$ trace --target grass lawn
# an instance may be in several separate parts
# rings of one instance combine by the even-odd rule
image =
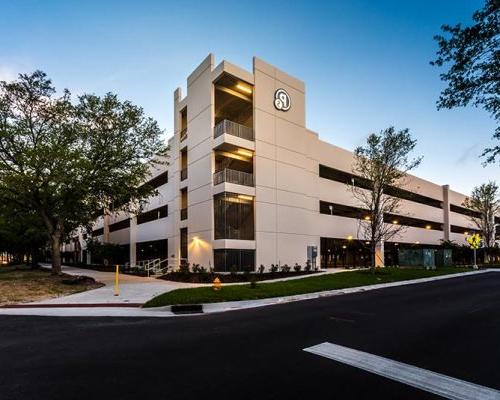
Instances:
[[[159,295],[146,303],[144,307],[154,307],[178,304],[194,304],[257,299],[285,296],[360,286],[422,278],[471,271],[470,269],[462,268],[448,267],[435,270],[429,270],[413,268],[385,268],[373,273],[368,270],[362,270],[338,273],[287,281],[267,283],[257,283],[256,288],[251,288],[250,284],[244,285],[224,285],[220,291],[215,291],[210,287],[179,289]]]
[[[65,274],[61,276],[52,276],[49,270],[41,269],[32,270],[29,266],[6,266],[0,265],[0,305],[23,303],[30,302],[67,295],[100,287],[103,285],[97,282],[86,282],[69,284],[62,282],[75,278]]]

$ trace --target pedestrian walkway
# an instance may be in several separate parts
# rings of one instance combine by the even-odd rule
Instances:
[[[91,277],[105,285],[103,287],[83,292],[61,297],[36,302],[31,304],[51,304],[55,305],[62,304],[133,304],[142,304],[159,294],[180,288],[195,287],[199,285],[187,283],[173,282],[147,277],[142,277],[124,274],[119,274],[119,295],[115,297],[115,273],[98,271],[67,266],[63,266],[62,271],[67,274],[72,275],[82,275]],[[42,264],[43,267],[51,267],[48,265]]]
[[[143,302],[145,297],[140,298],[131,296],[126,300],[124,296],[118,300],[123,301],[123,307],[101,305],[99,308],[92,305],[97,302],[95,297],[91,297],[86,307],[80,300],[77,307],[63,307],[68,302],[50,303],[56,300],[64,300],[79,294],[57,299],[48,300],[36,304],[53,304],[53,307],[42,307],[0,308],[0,315],[26,315],[67,317],[76,316],[139,317],[186,317],[190,315],[175,314],[171,311],[172,307],[168,306],[144,309],[130,306],[139,299]],[[204,314],[216,313],[260,307],[293,302],[369,291],[400,286],[413,285],[429,282],[459,278],[492,272],[500,273],[499,269],[486,269],[481,270],[431,277],[364,286],[332,290],[280,297],[251,300],[203,304],[202,308]],[[135,290],[148,290],[149,298],[163,292],[181,287],[193,287],[198,285],[192,284],[156,281],[151,278],[132,279],[135,283],[129,283],[130,287],[135,285]],[[112,295],[112,287],[109,287],[110,292],[99,294],[101,303]],[[89,271],[72,268],[64,271],[73,273]],[[107,287],[90,291],[85,293],[97,292]],[[159,287],[159,291],[155,292],[157,284],[164,285]],[[101,272],[92,271],[97,274]]]

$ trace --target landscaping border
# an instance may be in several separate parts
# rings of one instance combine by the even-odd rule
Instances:
[[[254,300],[246,300],[225,302],[198,304],[189,304],[190,309],[196,307],[202,310],[199,314],[203,314],[223,312],[274,305],[333,296],[347,294],[357,293],[386,288],[416,284],[429,282],[446,279],[482,274],[490,272],[500,272],[500,270],[494,269],[492,270],[486,269],[484,270],[470,271],[424,278],[420,278],[408,280],[362,286],[301,294],[288,296],[267,298]],[[167,305],[169,306],[152,307],[144,308],[145,310],[162,312],[173,312],[176,314],[182,314],[175,310],[178,305]],[[191,311],[190,314],[195,314]]]

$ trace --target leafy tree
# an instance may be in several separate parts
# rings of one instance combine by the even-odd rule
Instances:
[[[416,146],[416,140],[412,139],[408,129],[397,131],[392,126],[377,134],[373,133],[368,136],[366,145],[355,148],[352,170],[354,174],[359,177],[359,182],[353,181],[349,187],[355,197],[366,212],[360,218],[358,236],[361,240],[370,242],[372,268],[376,267],[376,249],[383,241],[387,241],[405,229],[401,224],[391,222],[395,215],[400,215],[400,207],[401,199],[393,194],[403,187],[406,174],[420,164],[421,158],[411,158],[410,154]]]
[[[161,138],[161,131],[155,121],[144,116],[143,110],[127,101],[122,102],[113,94],[109,93],[102,97],[91,95],[83,95],[74,103],[67,89],[59,97],[45,73],[36,71],[29,75],[20,74],[18,80],[10,83],[0,81],[0,195],[27,212],[36,212],[44,223],[52,247],[52,268],[54,273],[61,273],[61,260],[60,247],[63,239],[78,226],[89,226],[95,218],[114,204],[123,209],[132,204],[140,203],[153,192],[153,188],[141,184],[148,174],[150,161],[159,162],[166,149]]]
[[[438,109],[461,107],[471,104],[477,107],[482,107],[498,122],[493,138],[500,140],[500,89],[500,0],[486,0],[484,7],[473,14],[473,26],[463,27],[459,24],[452,26],[443,24],[442,29],[445,35],[438,35],[434,37],[439,46],[436,59],[430,64],[440,67],[450,65],[448,70],[440,75],[442,80],[447,83],[447,87],[443,90],[437,103]],[[485,150],[483,154],[486,158],[486,162],[493,162],[500,154],[500,144]]]
[[[18,207],[14,204],[10,204],[0,200],[0,252],[5,252],[14,256],[17,262],[22,262],[25,258],[31,261],[32,266],[36,267],[40,251],[48,242],[48,236],[44,224],[36,212],[26,212]]]
[[[485,250],[485,261],[488,261],[487,249],[495,247],[495,216],[500,215],[500,193],[499,188],[495,182],[491,181],[474,188],[470,197],[466,198],[463,205],[467,208],[476,212],[468,216],[474,224],[481,232],[482,239]]]

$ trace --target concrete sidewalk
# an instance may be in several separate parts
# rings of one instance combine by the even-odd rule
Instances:
[[[180,288],[186,288],[200,286],[195,284],[175,282],[169,282],[159,279],[122,274],[119,275],[119,296],[114,296],[115,273],[111,272],[105,272],[73,267],[63,266],[62,269],[64,273],[71,275],[82,275],[91,277],[105,285],[100,288],[70,295],[36,302],[28,304],[51,304],[55,306],[59,304],[142,304],[159,294]],[[43,267],[51,267],[48,265],[42,264]]]
[[[320,298],[347,294],[358,293],[393,287],[411,285],[415,285],[423,283],[457,278],[493,272],[500,273],[499,269],[487,269],[481,270],[410,280],[333,290],[281,297],[252,300],[203,304],[203,314],[207,314],[254,308]],[[135,317],[177,317],[182,316],[186,317],[195,314],[175,314],[171,312],[171,306],[144,309],[135,307],[78,307],[74,308],[60,307],[55,302],[54,307],[46,308],[8,308],[0,309],[0,315],[16,315],[57,316],[61,317],[82,316]],[[166,290],[164,286],[161,290]]]

